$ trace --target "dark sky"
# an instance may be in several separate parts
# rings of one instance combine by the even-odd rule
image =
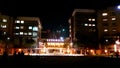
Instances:
[[[78,8],[85,8],[100,9],[104,7],[112,6],[117,5],[120,3],[119,0],[13,0],[15,1],[9,0],[1,0],[0,5],[0,10],[3,14],[7,14],[13,16],[33,16],[40,17],[42,24],[44,29],[56,29],[61,25],[62,27],[66,27],[68,24],[68,20],[72,13],[73,9]]]

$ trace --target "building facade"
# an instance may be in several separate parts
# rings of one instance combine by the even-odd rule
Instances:
[[[8,46],[7,46],[9,41],[11,41],[12,35],[12,29],[11,25],[12,27],[13,18],[7,15],[2,15],[4,14],[0,13],[0,37],[1,35],[0,40],[0,48],[3,48],[8,47]],[[9,48],[10,47],[13,45],[9,43]]]
[[[112,7],[110,7],[106,9],[100,10],[98,12],[98,23],[97,21],[98,25],[98,34],[100,45],[100,46],[105,48],[107,46],[115,44],[115,42],[118,38],[119,40],[120,32],[120,9],[116,6]]]
[[[69,29],[71,41],[73,42],[73,46],[85,47],[86,49],[86,47],[91,48],[97,47],[97,24],[96,17],[97,19],[96,15],[96,11],[92,9],[75,9],[72,14],[72,17],[70,17],[69,22]]]
[[[12,35],[12,29],[11,25],[12,25],[13,18],[7,15],[4,15],[0,14],[0,31],[2,31],[2,34],[5,35],[7,34]]]
[[[20,38],[18,39],[22,41],[23,40],[33,39],[33,40],[37,43],[32,46],[37,47],[39,44],[39,42],[41,38],[41,30],[42,28],[40,19],[37,17],[17,17],[14,19],[13,28],[13,32],[14,38]],[[19,43],[20,45],[24,45],[24,43]]]

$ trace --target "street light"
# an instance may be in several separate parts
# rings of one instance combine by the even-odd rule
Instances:
[[[120,43],[118,39],[117,41],[115,41],[114,47],[114,51],[117,52],[117,47]]]
[[[117,52],[117,47],[115,43],[114,46],[114,52]]]

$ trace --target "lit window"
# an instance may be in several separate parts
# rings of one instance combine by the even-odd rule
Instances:
[[[108,42],[108,39],[104,40],[107,42]]]
[[[19,35],[19,33],[15,33],[15,35]]]
[[[95,19],[92,19],[92,21],[95,21]]]
[[[90,23],[89,26],[92,26]]]
[[[15,29],[19,29],[18,25],[17,27],[16,25]]]
[[[68,27],[71,29],[71,26]]]
[[[62,31],[65,31],[65,29],[62,29]]]
[[[3,32],[4,35],[6,35],[6,32]]]
[[[36,37],[37,36],[37,32],[33,32],[33,37]]]
[[[114,28],[112,31],[116,31]]]
[[[23,35],[23,32],[20,32],[20,35]]]
[[[7,22],[7,19],[3,19],[3,22]]]
[[[88,24],[84,24],[84,26],[88,26]]]
[[[33,27],[33,31],[38,31],[38,27]]]
[[[32,35],[31,31],[30,33],[29,31],[28,35]]]
[[[16,20],[15,23],[20,23],[20,21],[18,20]]]
[[[20,29],[23,29],[24,27],[25,26],[20,26]]]
[[[71,32],[71,29],[68,31]]]
[[[23,24],[24,22],[22,19],[21,23]]]
[[[92,26],[95,26],[95,24],[92,24]]]
[[[90,17],[88,20],[89,21],[91,21]]]
[[[107,13],[102,13],[102,16],[107,16],[109,14]]]
[[[24,35],[27,35],[27,33],[24,33]]]
[[[32,26],[29,26],[28,29],[32,29]]]
[[[68,36],[71,37],[71,34]]]
[[[109,29],[104,29],[104,32],[107,32],[108,30]]]
[[[103,21],[108,21],[108,19],[103,19]]]
[[[7,28],[7,26],[5,25],[1,25],[2,28]]]
[[[116,18],[112,18],[112,20],[116,20]]]

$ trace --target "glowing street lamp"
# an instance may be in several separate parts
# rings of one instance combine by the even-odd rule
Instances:
[[[105,48],[105,53],[107,53],[108,52]]]
[[[114,45],[114,51],[116,52],[117,51],[117,47],[115,43]]]
[[[117,45],[119,45],[120,43],[118,39],[117,41],[115,41],[114,47],[114,51],[117,52]]]
[[[68,45],[67,49],[67,53],[70,53],[70,49]]]

